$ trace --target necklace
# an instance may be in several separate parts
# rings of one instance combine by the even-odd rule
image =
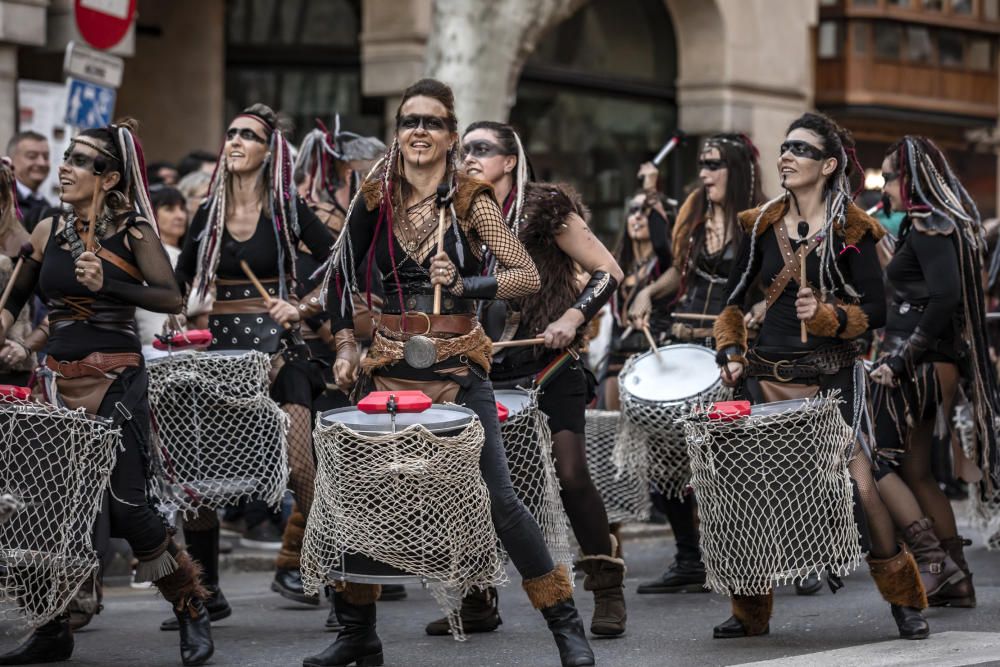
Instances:
[[[73,210],[65,214],[65,227],[55,235],[60,243],[67,245],[72,257],[75,262],[85,250],[84,242],[80,237],[80,232],[89,228],[78,217]],[[105,210],[103,214],[99,216],[95,228],[95,239],[103,238],[112,219],[111,211]],[[80,229],[76,228],[80,224]]]

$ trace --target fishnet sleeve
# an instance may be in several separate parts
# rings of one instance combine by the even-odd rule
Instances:
[[[174,277],[174,271],[164,248],[149,222],[141,219],[129,221],[126,236],[130,248],[135,257],[136,264],[143,276],[145,284],[112,279],[105,277],[101,292],[129,304],[139,306],[149,311],[163,313],[180,313],[183,304],[181,295]]]
[[[536,268],[530,256],[522,244],[505,223],[501,211],[495,202],[487,194],[481,194],[475,198],[469,212],[470,227],[478,238],[486,245],[497,261],[496,279],[497,283],[496,299],[509,299],[535,293],[540,289],[540,279]]]
[[[41,263],[44,258],[43,253],[54,222],[54,218],[47,218],[39,223],[32,232],[31,241],[33,248],[32,256],[26,258],[11,288],[10,294],[4,308],[12,316],[11,320],[15,322],[20,312],[29,301],[36,287],[40,273]],[[16,259],[12,259],[16,264]]]

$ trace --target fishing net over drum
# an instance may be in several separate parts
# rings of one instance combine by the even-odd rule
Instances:
[[[694,489],[698,495],[702,538],[701,544],[709,588],[723,594],[762,595],[770,591],[775,583],[788,583],[828,569],[845,576],[860,560],[859,534],[853,516],[852,490],[846,462],[854,445],[853,433],[840,414],[837,393],[825,398],[776,402],[755,406],[749,416],[735,416],[727,420],[711,418],[704,411],[683,421],[691,456]]]
[[[539,525],[553,559],[572,568],[573,556],[568,537],[566,516],[559,492],[559,484],[553,463],[551,435],[546,416],[537,409],[537,392],[521,390],[496,390],[496,400],[508,410],[508,418],[501,423],[501,435],[515,492]]]
[[[149,363],[149,395],[152,411],[154,458],[161,488],[161,499],[166,511],[178,510],[187,513],[202,507],[220,508],[256,497],[272,505],[278,504],[286,487],[288,475],[286,448],[288,417],[268,395],[268,372],[272,365],[268,355],[254,351],[233,353],[181,352]]]
[[[122,434],[109,421],[90,418],[81,411],[71,411],[49,405],[12,400],[0,403],[0,579],[0,619],[36,627],[48,622],[63,610],[86,579],[96,571],[98,562],[91,538],[93,526],[115,461]]]
[[[394,433],[387,414],[365,414],[354,408],[335,409],[319,417],[314,434],[317,459],[316,493],[303,544],[301,562],[305,590],[314,595],[331,577],[374,584],[380,579],[362,577],[352,570],[344,554],[359,554],[428,582],[432,592],[452,618],[456,618],[461,598],[469,589],[504,583],[505,575],[497,549],[497,537],[491,520],[489,494],[478,465],[484,440],[483,427],[472,411],[453,405],[436,405],[421,413],[398,414]]]
[[[985,476],[977,483],[970,484],[968,511],[968,517],[971,523],[982,535],[988,550],[1000,550],[1000,489],[989,488]],[[956,406],[954,416],[954,426],[966,456],[974,460],[977,453],[976,431],[972,409],[968,401],[963,398]]]
[[[618,523],[645,521],[649,518],[650,509],[649,484],[646,468],[647,460],[643,442],[632,443],[636,446],[620,449],[621,459],[616,464],[615,453],[615,440],[619,427],[620,413],[616,411],[588,410],[586,414],[586,454],[591,476],[605,504],[609,522]]]

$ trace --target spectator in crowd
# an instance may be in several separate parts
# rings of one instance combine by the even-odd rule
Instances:
[[[214,172],[217,160],[217,155],[206,151],[197,150],[189,153],[181,160],[178,166],[178,171],[180,178],[196,171],[205,171],[210,175]]]
[[[208,191],[211,180],[211,173],[199,170],[184,175],[178,183],[177,188],[184,196],[186,200],[186,206],[189,218],[192,219],[198,208],[208,195]]]
[[[22,213],[22,222],[30,232],[41,218],[44,211],[52,206],[39,189],[50,173],[50,150],[47,138],[43,135],[33,131],[24,131],[14,134],[7,146],[7,153],[12,163],[16,181],[17,201]]]
[[[179,177],[178,169],[171,163],[161,161],[159,162],[154,162],[147,166],[146,170],[148,185],[163,184],[169,186],[174,186],[177,184]]]
[[[176,264],[189,220],[184,196],[177,188],[157,183],[150,188],[150,198],[161,240],[172,266]],[[168,316],[164,314],[136,309],[136,319],[144,353],[148,355],[152,352],[152,344],[155,335],[161,333]]]

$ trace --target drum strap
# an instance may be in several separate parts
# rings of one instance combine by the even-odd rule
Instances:
[[[535,375],[534,382],[535,389],[542,389],[557,376],[570,363],[574,360],[580,358],[577,354],[571,350],[567,349],[560,354],[544,368]]]
[[[766,290],[766,310],[770,308],[780,295],[791,280],[798,280],[800,265],[798,254],[792,247],[785,224],[780,221],[773,226],[780,251],[784,261],[784,266]],[[816,234],[806,247],[806,257],[822,242],[822,235]]]

